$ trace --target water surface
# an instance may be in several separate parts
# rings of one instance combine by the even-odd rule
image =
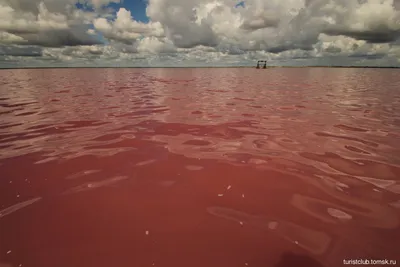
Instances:
[[[343,259],[380,259],[399,260],[400,250],[400,77],[397,70],[308,68],[259,70],[230,68],[226,69],[84,69],[4,70],[0,72],[0,266],[66,267],[147,266],[233,267],[240,266],[290,266],[278,262],[292,253],[305,257],[304,265],[312,267],[306,260],[313,260],[323,266],[343,266]]]

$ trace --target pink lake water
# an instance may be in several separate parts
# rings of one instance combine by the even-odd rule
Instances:
[[[243,68],[189,69],[62,69],[0,70],[0,267],[93,267],[127,266],[193,267],[344,266],[343,259],[400,260],[400,76],[398,70],[376,69],[287,68],[263,69]]]

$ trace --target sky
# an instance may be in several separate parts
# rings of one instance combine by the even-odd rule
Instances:
[[[243,1],[231,0],[0,0],[0,68],[19,67],[182,67],[209,66],[255,66],[258,60],[267,60],[268,65],[285,66],[302,66],[313,65],[336,66],[400,66],[400,0],[247,0]]]

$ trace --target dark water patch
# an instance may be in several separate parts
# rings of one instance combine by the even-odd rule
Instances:
[[[345,145],[345,148],[351,151],[364,154],[370,154],[370,153],[361,149],[357,148],[353,146]]]
[[[17,126],[24,125],[21,123],[16,123],[12,124],[0,125],[0,129],[5,129]]]
[[[202,146],[206,146],[211,144],[211,142],[204,140],[189,140],[187,141],[186,141],[182,144],[187,145]]]
[[[345,130],[359,132],[367,132],[368,130],[356,127],[349,126],[341,124],[337,125],[334,125],[334,127],[339,128]]]
[[[19,107],[23,107],[29,105],[35,104],[39,103],[36,101],[31,102],[20,103],[12,104],[1,104],[0,102],[0,106],[3,107],[8,108]]]
[[[348,140],[357,142],[362,143],[366,145],[374,147],[378,147],[379,145],[379,144],[365,140],[354,137],[346,136],[342,135],[338,135],[324,132],[316,132],[315,135],[323,137],[331,137],[335,138]]]
[[[23,112],[25,113],[21,113],[14,115],[17,116],[24,116],[36,114],[39,112]]]
[[[65,93],[69,93],[72,91],[70,90],[59,90],[61,91],[57,91],[54,93],[58,94],[62,93],[60,94]]]

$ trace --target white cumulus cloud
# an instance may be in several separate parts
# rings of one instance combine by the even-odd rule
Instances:
[[[2,66],[10,62],[50,62],[60,64],[78,62],[89,64],[142,64],[146,65],[203,64],[215,65],[232,64],[254,65],[256,59],[267,59],[273,64],[342,64],[390,64],[399,64],[400,30],[400,0],[245,0],[243,6],[235,6],[238,2],[231,0],[148,0],[146,11],[149,22],[138,21],[132,14],[137,14],[127,9],[122,0],[0,0],[0,41]],[[109,7],[110,3],[116,4],[116,11]],[[84,6],[84,9],[78,8],[77,3]]]

